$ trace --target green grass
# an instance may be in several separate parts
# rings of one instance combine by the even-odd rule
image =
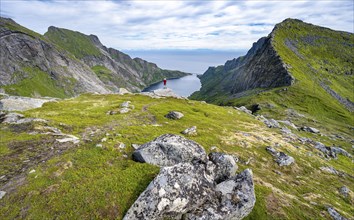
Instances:
[[[334,175],[328,175],[318,170],[320,166],[330,166],[353,175],[350,159],[341,156],[336,160],[327,161],[317,155],[318,151],[309,146],[283,141],[277,129],[269,129],[253,118],[230,107],[221,107],[190,100],[168,99],[155,99],[139,95],[98,95],[86,94],[75,98],[52,103],[45,103],[44,107],[23,112],[28,117],[40,117],[48,120],[50,126],[59,127],[63,132],[79,136],[81,141],[79,145],[32,168],[37,172],[27,175],[27,183],[19,188],[16,193],[8,194],[0,201],[0,219],[22,218],[33,219],[57,218],[62,219],[92,218],[121,219],[130,206],[158,172],[158,167],[134,162],[130,159],[133,151],[131,144],[143,144],[165,133],[179,134],[183,129],[196,125],[199,135],[189,138],[199,143],[209,152],[211,146],[216,146],[219,150],[239,157],[239,172],[248,167],[253,169],[257,201],[254,209],[247,219],[327,219],[319,214],[324,210],[326,204],[331,204],[347,218],[353,211],[351,201],[339,197],[337,189],[343,185],[353,188],[354,184],[353,179],[348,177],[340,178]],[[0,160],[4,161],[4,166],[9,164],[3,159],[10,154],[15,156],[12,149],[6,147],[18,143],[26,143],[32,136],[9,129],[4,125],[0,125],[5,135],[1,142]],[[280,144],[279,150],[283,151],[295,158],[296,163],[289,167],[278,167],[266,150],[265,146],[274,146],[276,142]],[[117,109],[121,103],[128,100],[136,107],[128,114],[106,115],[107,111]],[[163,116],[172,110],[181,111],[186,116],[179,120],[169,120]],[[331,144],[336,143],[325,137],[313,135],[311,138]],[[45,136],[33,137],[42,148]],[[321,195],[308,200],[304,198],[309,193]],[[118,150],[117,145],[123,142],[127,147],[122,151]],[[277,170],[284,174],[280,176],[272,171]],[[21,159],[27,155],[19,154],[17,159]],[[243,163],[253,157],[249,165]],[[317,206],[311,205],[309,201],[316,202]],[[305,133],[298,132],[301,137]],[[102,138],[108,139],[101,143]],[[300,146],[297,150],[293,145]],[[102,148],[95,145],[102,144]],[[242,135],[248,132],[248,136]]]
[[[21,70],[28,76],[26,78],[22,79],[19,83],[5,86],[1,86],[5,90],[7,94],[22,96],[46,96],[53,97],[64,98],[69,96],[62,87],[57,84],[56,80],[52,79],[47,73],[40,70],[38,68],[26,67]]]
[[[89,36],[86,35],[81,33],[61,28],[56,28],[52,27],[54,28],[49,28],[48,32],[47,32],[43,35],[50,40],[50,41],[59,46],[63,49],[70,52],[72,54],[78,59],[82,59],[86,56],[100,56],[102,55],[98,48],[97,48],[91,40]]]

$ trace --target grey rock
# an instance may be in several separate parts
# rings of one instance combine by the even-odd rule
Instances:
[[[131,102],[132,101],[126,101],[121,104],[120,105],[121,108],[127,108],[131,107],[129,106]]]
[[[321,132],[317,129],[312,127],[303,126],[302,128],[301,126],[301,130],[312,133],[319,133]]]
[[[278,158],[276,159],[276,163],[277,162],[279,166],[287,166],[295,162],[294,158],[290,156],[285,154],[286,153],[281,152],[278,154],[280,154]]]
[[[339,214],[333,207],[329,207],[327,210],[328,212],[334,220],[347,220],[347,219]]]
[[[120,110],[119,108],[119,113],[122,114],[128,113],[130,110],[129,108],[121,108]]]
[[[193,136],[197,135],[197,127],[195,126],[191,126],[193,127],[188,128],[181,132],[182,134],[186,135]]]
[[[213,190],[213,180],[205,172],[205,167],[201,164],[181,163],[170,167],[163,167],[158,175],[149,185],[129,209],[123,219],[125,220],[140,219],[152,219],[156,220],[169,219],[182,219],[182,214],[197,208],[205,202],[208,196],[212,194]]]
[[[286,125],[292,128],[297,130],[298,129],[296,125],[291,122],[292,121],[287,120],[281,121],[283,120],[279,120],[278,122]]]
[[[31,109],[36,108],[42,107],[43,104],[47,102],[53,102],[58,100],[59,99],[51,98],[34,98],[15,96],[9,96],[5,98],[0,100],[0,110],[15,111],[23,111]]]
[[[192,220],[222,220],[241,219],[248,215],[252,210],[255,204],[256,200],[254,190],[253,175],[251,169],[246,169],[241,173],[223,182],[219,183],[216,187],[215,192],[215,196],[209,196],[207,201],[200,207],[184,215],[185,219]]]
[[[352,155],[345,150],[339,147],[328,147],[323,144],[320,142],[316,142],[315,147],[317,149],[324,153],[326,157],[328,157],[337,158],[337,154],[340,154],[347,157],[352,158]]]
[[[340,174],[337,170],[332,167],[320,167],[320,171],[321,170],[328,173],[336,175],[339,175]]]
[[[247,109],[245,106],[240,106],[242,107],[233,107],[238,110],[246,113],[251,115],[252,113],[252,111]]]
[[[165,117],[171,119],[175,120],[180,119],[185,116],[180,112],[174,111],[170,111],[169,113],[165,115]]]
[[[17,113],[10,113],[6,114],[4,117],[3,115],[3,119],[2,123],[15,123],[19,120],[25,117],[24,116],[24,115]]]
[[[294,158],[288,155],[283,152],[279,152],[273,148],[271,147],[267,147],[266,149],[274,158],[275,156],[275,161],[277,162],[279,166],[286,166],[290,165],[295,162]]]
[[[216,183],[219,183],[228,179],[232,176],[234,176],[238,168],[233,156],[222,153],[217,152],[213,152],[208,155],[210,161],[214,163],[216,167],[214,171],[214,179]]]
[[[339,190],[340,194],[344,196],[344,197],[348,197],[350,192],[349,188],[347,186],[343,186],[339,188]]]
[[[68,137],[60,139],[57,139],[55,140],[61,143],[72,142],[74,144],[78,144],[80,141],[81,140],[77,137],[73,135],[65,135]]]
[[[5,196],[6,192],[4,191],[0,191],[0,199],[1,199]]]
[[[263,122],[267,127],[272,128],[280,128],[280,124],[274,119],[268,119],[261,115],[260,115],[256,117],[258,118],[257,119]]]
[[[133,159],[139,162],[144,162],[160,166],[171,166],[183,162],[191,162],[194,160],[200,160],[206,162],[207,160],[207,156],[202,146],[195,142],[187,139],[181,136],[172,134],[165,134],[158,137],[152,141],[141,145],[139,149],[135,150],[133,154]]]
[[[132,144],[131,146],[136,150],[141,146],[138,144]]]

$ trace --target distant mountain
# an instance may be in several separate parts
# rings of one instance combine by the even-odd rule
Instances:
[[[99,40],[97,36],[84,34],[70,30],[53,27],[49,27],[48,32],[43,36],[28,29],[7,18],[0,18],[0,47],[1,55],[0,60],[1,64],[0,69],[0,86],[6,93],[24,96],[37,96],[70,97],[82,93],[88,92],[107,93],[119,91],[119,88],[126,88],[131,91],[136,92],[164,78],[181,77],[189,74],[183,72],[160,69],[157,65],[138,58],[133,59],[126,54],[112,48],[105,47]]]
[[[273,112],[291,107],[317,116],[321,110],[321,116],[337,117],[343,120],[349,116],[348,111],[354,111],[353,75],[354,63],[354,34],[330,29],[313,25],[294,19],[287,19],[277,25],[269,35],[258,40],[251,48],[246,55],[226,62],[223,66],[211,67],[200,77],[202,84],[201,90],[193,94],[191,98],[210,102],[222,105],[245,105],[250,108],[256,106],[261,107],[263,112]]]

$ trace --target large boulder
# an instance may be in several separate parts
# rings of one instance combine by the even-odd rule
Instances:
[[[130,208],[123,219],[125,220],[140,219],[150,220],[169,219],[182,219],[182,214],[195,209],[204,203],[208,197],[213,193],[213,179],[205,171],[205,166],[201,164],[181,163],[174,166],[162,168],[157,176],[149,185],[146,189],[139,197]]]
[[[252,210],[255,204],[256,200],[254,190],[253,175],[251,169],[246,169],[241,173],[225,181],[218,184],[215,189],[215,197],[209,197],[207,201],[199,208],[190,212],[185,215],[185,219],[192,220],[202,219],[205,220],[222,220],[241,219],[248,215]]]
[[[216,183],[219,183],[228,179],[232,176],[234,176],[238,168],[233,156],[222,153],[217,152],[213,152],[208,155],[210,161],[214,163],[216,167],[214,170],[214,179]]]
[[[191,162],[195,160],[207,161],[207,156],[202,146],[195,142],[178,135],[170,134],[165,134],[160,136],[152,141],[141,145],[138,149],[134,151],[133,156],[133,160],[140,162],[144,162],[155,165],[162,166],[171,166],[183,162]]]

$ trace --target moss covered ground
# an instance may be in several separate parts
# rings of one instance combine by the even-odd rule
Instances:
[[[28,135],[31,128],[39,125],[30,125],[24,130],[1,124],[0,160],[3,162],[0,176],[6,176],[16,172],[11,163],[23,163],[23,160],[35,160],[40,152],[53,153],[52,157],[23,168],[16,173],[25,177],[24,181],[0,200],[0,219],[54,219],[121,219],[130,206],[158,172],[159,168],[151,165],[134,162],[132,158],[133,144],[142,144],[152,140],[160,135],[168,133],[178,134],[186,128],[197,125],[198,135],[189,138],[201,144],[208,153],[212,146],[216,146],[218,151],[229,153],[238,157],[239,172],[248,167],[253,170],[257,201],[252,213],[245,219],[329,219],[330,217],[325,210],[328,205],[334,206],[344,217],[353,217],[353,197],[345,198],[338,194],[338,188],[345,185],[354,190],[353,165],[351,158],[341,156],[337,159],[327,160],[317,150],[296,140],[290,141],[284,138],[278,129],[270,129],[254,117],[229,107],[222,107],[196,101],[172,98],[156,99],[140,95],[98,95],[86,94],[78,97],[57,102],[45,103],[42,108],[25,111],[25,116],[47,119],[49,126],[60,128],[64,133],[75,135],[81,139],[80,144],[69,147],[57,154],[50,149],[55,145],[55,150],[60,149],[60,145],[56,145],[51,135]],[[265,146],[273,146],[295,158],[296,163],[288,167],[279,167],[265,150]],[[325,136],[292,130],[297,135],[340,146],[352,153],[351,146],[348,140],[333,140]],[[125,101],[130,101],[135,108],[126,114],[108,115],[108,111],[117,109]],[[322,172],[318,167],[331,166],[340,171],[349,174],[342,177]],[[185,116],[180,120],[169,120],[163,116],[172,110],[181,111]],[[20,143],[24,146],[30,146],[38,151],[19,150]],[[126,148],[122,150],[117,146],[124,142]],[[340,132],[344,138],[348,138],[348,132]],[[328,131],[324,130],[323,134],[329,135]],[[33,168],[35,172],[29,173]],[[6,160],[11,156],[12,160]]]

